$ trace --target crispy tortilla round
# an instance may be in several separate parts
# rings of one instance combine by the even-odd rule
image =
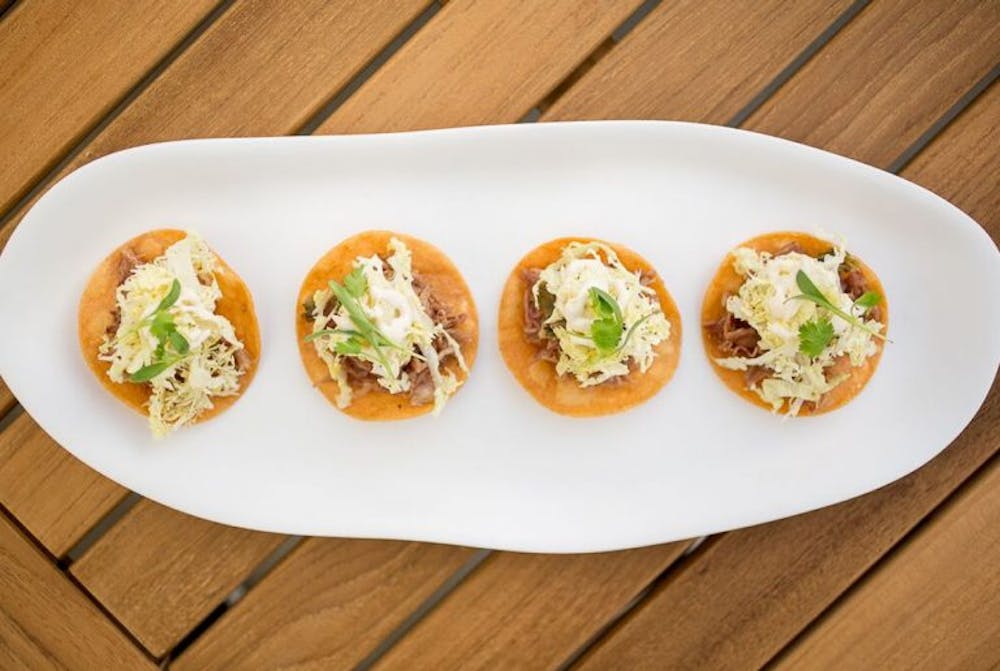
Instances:
[[[772,407],[746,386],[745,371],[737,371],[724,368],[718,365],[714,359],[727,357],[706,327],[725,316],[725,299],[729,295],[737,292],[745,279],[734,270],[732,251],[723,261],[708,288],[703,303],[701,316],[703,343],[712,367],[725,385],[750,402],[770,411]],[[810,404],[804,404],[798,416],[819,415],[836,409],[846,404],[860,392],[874,373],[882,354],[884,343],[877,339],[878,351],[866,360],[863,365],[851,368],[849,377],[821,398],[814,409]],[[774,253],[789,243],[798,243],[806,255],[817,256],[832,249],[832,243],[805,233],[785,231],[765,234],[751,239],[737,246]],[[871,290],[877,291],[884,298],[880,305],[882,322],[888,327],[889,311],[883,287],[875,273],[857,257],[851,254],[866,279]]]
[[[552,240],[534,249],[521,259],[509,276],[503,290],[499,311],[498,339],[501,353],[507,366],[518,381],[540,404],[562,415],[581,417],[606,415],[620,412],[645,402],[653,396],[671,379],[679,360],[681,344],[681,321],[678,309],[662,280],[650,263],[633,251],[616,244],[596,239],[571,237]],[[655,347],[656,357],[646,373],[634,371],[622,379],[582,389],[573,376],[557,374],[555,363],[537,358],[538,347],[527,339],[524,330],[524,293],[531,288],[523,277],[524,271],[531,268],[544,268],[559,259],[565,246],[574,241],[602,243],[611,248],[629,271],[645,271],[654,278],[650,285],[655,290],[662,309],[670,325],[670,337]]]
[[[114,382],[106,375],[111,363],[98,359],[98,351],[107,330],[113,324],[117,307],[115,294],[118,286],[125,279],[118,270],[124,263],[123,254],[128,250],[143,263],[149,263],[163,254],[167,248],[187,235],[184,231],[172,229],[159,229],[142,234],[123,244],[102,261],[92,274],[81,297],[78,312],[78,339],[84,359],[101,384],[114,396],[143,415],[148,415],[146,408],[151,391],[148,383]],[[245,391],[253,380],[260,355],[260,334],[251,292],[239,276],[217,253],[218,265],[215,276],[222,294],[216,306],[216,313],[227,318],[234,326],[235,334],[243,344],[250,361],[248,368],[240,378],[239,394],[213,398],[213,407],[201,413],[194,423],[211,419],[232,405]]]
[[[471,371],[478,349],[478,315],[473,297],[459,270],[444,253],[429,243],[407,235],[385,231],[366,231],[344,240],[321,257],[305,277],[296,302],[296,331],[300,354],[308,376],[312,383],[335,406],[340,387],[331,378],[326,364],[316,352],[313,343],[303,340],[313,330],[312,322],[304,317],[302,306],[317,290],[327,287],[329,279],[341,281],[352,271],[355,258],[387,253],[390,239],[396,237],[408,247],[412,255],[412,269],[430,289],[434,295],[454,313],[466,316],[451,332],[459,344],[467,366]],[[380,386],[364,392],[356,392],[350,405],[339,410],[354,418],[372,421],[387,421],[411,418],[431,412],[434,404],[411,405],[408,394],[392,394]],[[460,367],[454,357],[441,366],[464,382],[468,376]]]

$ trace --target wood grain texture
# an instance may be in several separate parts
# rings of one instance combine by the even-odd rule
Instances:
[[[171,666],[177,670],[292,668],[299,669],[343,669],[352,668],[474,554],[472,550],[450,546],[390,541],[327,539],[307,539],[255,588]]]
[[[139,3],[128,0],[92,0],[85,3],[60,0],[34,0],[18,4],[0,24],[0,148],[0,214],[22,194],[106,113],[215,6],[217,0],[190,0],[183,2],[155,0]]]
[[[292,133],[343,87],[426,6],[428,0],[376,0],[365,2],[328,2],[324,0],[300,0],[278,3],[267,0],[242,0],[226,12],[55,177],[60,178],[87,162],[118,150],[146,143],[195,137],[278,135]],[[20,209],[0,232],[0,249],[5,244],[13,228],[37,197]]]
[[[996,178],[1000,173],[1000,87],[1000,83],[995,83],[982,93],[971,105],[902,170],[901,175],[911,181],[925,186],[960,207],[980,224],[995,241],[1000,241],[1000,191]]]
[[[62,173],[121,148],[152,141],[197,136],[282,134],[292,132],[356,73],[425,6],[425,0],[331,3],[320,0],[281,3],[247,0],[232,7],[91,143]],[[126,493],[120,487],[82,465],[47,437],[27,416],[18,420],[16,434],[9,429],[1,436],[0,498],[57,556],[70,547]],[[177,590],[185,608],[168,613],[130,593],[125,621],[138,627],[163,626],[163,639],[149,633],[144,640],[157,649],[176,636],[209,601],[214,608],[218,592],[246,567],[246,561],[237,557],[229,568],[207,563],[218,571],[219,585],[204,577],[196,557],[171,569],[152,563],[147,570],[176,580],[178,585],[160,585],[163,591]],[[168,511],[161,512],[152,526],[173,537],[181,548],[191,539],[203,539],[205,530]],[[127,526],[137,539],[117,536],[124,545],[147,539],[143,529]],[[109,595],[122,596],[99,576],[91,575]],[[189,548],[213,552],[213,544],[191,544]],[[87,558],[83,568],[96,571],[100,565]],[[134,580],[134,576],[122,574],[122,580]]]
[[[725,0],[680,0],[661,3],[633,32],[551,106],[542,120],[641,118],[690,120],[720,124],[734,116],[841,13],[850,6],[849,0],[825,0],[791,3],[775,0],[736,3]]]
[[[455,126],[517,121],[574,70],[603,40],[640,5],[640,0],[513,0],[505,3],[492,0],[455,0],[448,5],[316,131],[320,133],[352,133],[396,131]]]
[[[728,533],[709,542],[683,569],[666,581],[585,658],[581,668],[603,669],[621,665],[634,669],[675,668],[718,669],[761,666],[780,650],[983,463],[1000,448],[1000,396],[996,384],[975,419],[949,448],[922,469],[873,493],[830,508],[765,525]],[[1000,112],[1000,87],[991,88],[902,173],[974,213],[995,238],[1000,237],[1000,186],[981,176],[995,173],[1000,157],[995,120]]]
[[[937,671],[948,669],[994,669],[1000,667],[1000,571],[996,565],[1000,552],[1000,460],[995,460],[911,538],[867,576],[785,655],[774,669],[903,669]]]
[[[810,144],[879,166],[888,165],[1000,60],[1000,3],[975,0],[933,0],[917,3],[906,0],[881,0],[870,5],[749,119],[744,127]]]
[[[521,669],[549,669],[557,667],[623,609],[633,599],[684,551],[688,544],[683,542],[622,552],[560,556],[496,552],[378,662],[376,669],[449,668],[478,669],[512,668]]]
[[[98,474],[61,448],[41,430],[27,414],[23,412],[0,435],[0,503],[43,545],[55,556],[61,556],[128,493],[124,488]]]
[[[16,400],[1,377],[0,380],[0,419],[16,405]]]
[[[220,525],[183,514],[143,499],[71,567],[71,572],[154,656],[160,657],[218,605],[240,582],[282,542],[284,537]]]
[[[0,513],[0,669],[120,669],[129,671],[156,668],[154,664],[63,575],[49,561],[4,515]]]

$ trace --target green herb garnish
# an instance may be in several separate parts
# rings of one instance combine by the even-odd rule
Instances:
[[[834,333],[832,324],[828,318],[822,317],[802,324],[799,328],[799,351],[810,357],[818,357],[833,338]]]
[[[355,269],[344,278],[344,286],[352,297],[358,298],[362,296],[367,289],[368,285],[367,279],[360,269]]]
[[[614,352],[618,347],[624,327],[622,312],[616,300],[608,293],[596,287],[590,287],[589,292],[590,305],[598,317],[591,324],[590,332],[591,338],[598,350],[605,354]]]
[[[169,310],[179,298],[181,293],[181,283],[175,278],[168,292],[153,312],[141,321],[134,330],[148,326],[151,334],[157,339],[158,344],[154,354],[154,361],[129,375],[129,381],[136,383],[147,382],[186,358],[190,350],[190,344],[177,329]]]
[[[388,347],[403,350],[404,348],[391,340],[368,318],[358,300],[368,290],[368,282],[361,268],[357,268],[347,275],[341,284],[333,280],[328,281],[329,287],[334,296],[345,309],[356,329],[325,329],[309,334],[303,339],[308,342],[325,335],[342,334],[350,337],[334,344],[335,353],[345,356],[352,356],[368,359],[362,350],[367,344],[374,352],[374,362],[378,363],[388,372],[391,367],[381,347]]]
[[[621,344],[615,352],[619,352],[625,349],[634,332],[638,329],[637,328],[657,313],[655,311],[648,314],[637,321],[630,327]]]
[[[796,282],[802,294],[791,297],[787,300],[807,300],[835,314],[854,326],[863,330],[885,341],[891,342],[887,337],[861,322],[858,318],[843,311],[832,304],[821,292],[804,271],[799,270],[796,275]],[[866,297],[862,296],[859,300]]]
[[[854,305],[861,308],[866,312],[881,302],[882,298],[880,294],[874,291],[868,291],[854,301]]]
[[[591,325],[591,338],[595,345],[602,354],[616,354],[624,349],[635,332],[641,325],[653,316],[656,312],[651,313],[636,321],[628,330],[623,339],[624,320],[620,307],[616,300],[606,292],[593,286],[589,291],[591,307],[598,316]]]

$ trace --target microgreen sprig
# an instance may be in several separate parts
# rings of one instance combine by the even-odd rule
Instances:
[[[813,303],[840,317],[850,324],[867,332],[876,337],[888,342],[892,342],[887,337],[864,323],[857,317],[838,308],[829,301],[804,271],[799,270],[796,275],[796,284],[802,293],[791,297],[787,300],[805,300]],[[818,318],[802,325],[799,330],[800,342],[799,351],[811,357],[818,356],[829,343],[833,336],[833,328],[828,318]],[[866,311],[881,302],[882,298],[877,292],[867,291],[852,304]]]
[[[616,350],[621,339],[624,326],[622,312],[618,303],[610,294],[596,287],[590,287],[589,292],[590,305],[597,317],[591,324],[590,331],[591,338],[598,350],[604,353],[611,353]]]
[[[404,348],[390,339],[368,318],[358,300],[368,289],[367,279],[361,269],[355,269],[344,278],[343,285],[331,279],[328,284],[331,291],[339,302],[345,309],[356,329],[325,329],[306,335],[305,341],[311,341],[322,336],[338,334],[350,336],[346,339],[338,342],[334,346],[334,350],[337,354],[365,358],[362,350],[366,343],[374,350],[375,362],[379,363],[388,372],[391,367],[381,347],[387,347],[403,350]]]
[[[175,278],[168,292],[151,314],[138,323],[132,332],[136,331],[143,327],[148,326],[151,334],[157,339],[158,343],[152,362],[129,375],[129,380],[136,383],[147,382],[186,358],[190,351],[190,345],[186,338],[178,331],[169,310],[179,299],[181,292],[181,283]]]
[[[602,354],[609,355],[616,354],[624,350],[636,330],[656,313],[651,312],[635,322],[622,337],[624,329],[624,318],[619,304],[610,294],[596,287],[589,288],[590,305],[598,317],[591,323],[591,339]]]

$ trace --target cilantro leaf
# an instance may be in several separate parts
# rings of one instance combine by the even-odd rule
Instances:
[[[881,302],[882,298],[880,294],[874,291],[867,291],[854,302],[854,305],[861,308],[866,311],[874,307]]]
[[[596,287],[591,287],[588,292],[590,305],[598,318],[593,321],[590,328],[590,336],[598,350],[605,354],[613,352],[617,349],[624,329],[623,318],[619,304],[610,294]]]
[[[344,278],[344,287],[351,296],[355,298],[359,298],[364,294],[368,287],[367,279],[362,270],[359,268],[354,270]]]
[[[825,318],[820,318],[802,324],[799,328],[799,351],[810,357],[816,357],[820,355],[832,339],[834,334],[833,327],[829,319]]]
[[[591,287],[588,292],[591,307],[599,318],[612,318],[619,322],[623,321],[621,310],[616,300],[608,293],[596,287]]]
[[[591,338],[596,346],[600,351],[605,353],[614,351],[617,347],[622,335],[622,323],[611,318],[604,318],[593,321],[591,325]]]

